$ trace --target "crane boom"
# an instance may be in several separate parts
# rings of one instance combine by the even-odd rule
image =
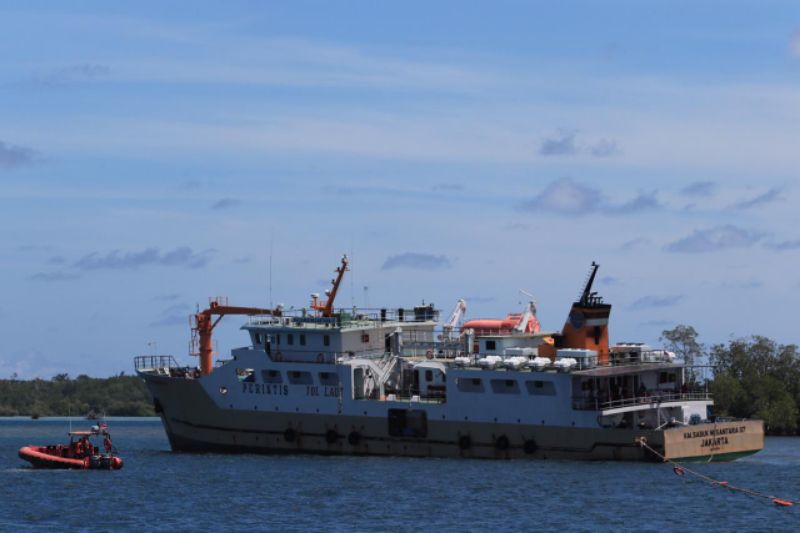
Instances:
[[[332,287],[326,292],[327,298],[325,302],[320,302],[318,295],[313,294],[310,306],[313,310],[321,311],[323,317],[331,317],[333,314],[333,306],[337,293],[345,272],[350,269],[348,267],[349,261],[346,255],[344,255],[341,261],[341,265],[335,269],[337,276],[336,278],[332,280]]]
[[[464,299],[458,299],[454,308],[447,322],[443,323],[443,331],[446,338],[450,338],[453,332],[464,315],[466,311],[466,303]]]
[[[219,299],[212,299],[208,308],[195,314],[192,329],[192,345],[199,345],[197,351],[192,354],[200,356],[200,367],[202,375],[210,374],[213,368],[213,349],[212,334],[215,327],[224,315],[261,315],[282,316],[282,306],[274,309],[223,305]],[[214,315],[218,318],[213,319]]]
[[[517,325],[513,327],[513,331],[518,333],[522,333],[528,331],[529,326],[529,322],[536,317],[536,307],[535,303],[532,299],[526,306],[524,312],[520,315],[520,319]],[[533,329],[536,329],[536,322],[533,327]]]

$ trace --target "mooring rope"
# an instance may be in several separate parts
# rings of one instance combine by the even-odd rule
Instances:
[[[688,473],[709,483],[714,486],[718,486],[726,488],[732,491],[740,492],[751,496],[770,500],[776,505],[786,507],[796,504],[800,504],[800,501],[795,501],[770,495],[754,490],[732,485],[729,482],[717,480],[701,473],[695,471],[666,457],[647,444],[646,438],[642,437],[636,439],[637,444],[646,449],[667,463],[672,464],[675,475],[682,476]]]

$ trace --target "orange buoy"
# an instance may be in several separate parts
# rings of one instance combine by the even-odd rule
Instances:
[[[793,505],[793,502],[790,501],[777,498],[773,498],[773,502],[775,505],[788,507]]]
[[[682,466],[676,465],[673,468],[674,473],[679,476],[681,476],[685,475],[685,471]]]

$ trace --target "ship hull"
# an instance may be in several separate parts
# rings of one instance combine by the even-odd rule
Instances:
[[[271,411],[221,409],[210,399],[198,381],[150,376],[143,376],[153,397],[173,451],[186,452],[259,453],[304,453],[334,455],[374,455],[424,457],[500,459],[554,459],[660,461],[661,457],[637,443],[643,437],[648,446],[669,460],[730,460],[759,451],[763,446],[763,424],[759,421],[724,422],[666,429],[662,431],[476,422],[466,421],[428,420],[425,437],[421,438],[390,435],[387,417]]]

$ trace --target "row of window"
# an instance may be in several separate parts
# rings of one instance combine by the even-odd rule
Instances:
[[[311,372],[305,371],[287,371],[288,383],[302,385],[314,385],[314,380]],[[277,370],[261,370],[261,380],[263,383],[276,384],[280,384],[284,383],[284,377],[282,372]],[[318,384],[324,386],[339,386],[339,379],[337,374],[329,372],[320,372],[318,375]],[[239,381],[256,383],[258,382],[255,370],[251,369],[237,369],[236,373]]]
[[[524,387],[528,394],[533,395],[556,396],[556,391],[555,385],[552,381],[538,380],[529,380],[524,382]],[[521,394],[520,382],[512,379],[490,379],[489,383],[492,392],[498,394]],[[457,387],[460,392],[485,393],[486,389],[481,378],[457,378],[456,383]]]
[[[264,344],[268,336],[266,334],[256,333],[255,336],[255,344],[260,345]],[[287,345],[292,346],[295,342],[295,335],[292,333],[288,333],[285,338]],[[298,334],[299,346],[306,346],[306,334]],[[323,346],[330,346],[330,335],[323,335]],[[276,345],[281,345],[281,334],[277,334],[273,336]]]

